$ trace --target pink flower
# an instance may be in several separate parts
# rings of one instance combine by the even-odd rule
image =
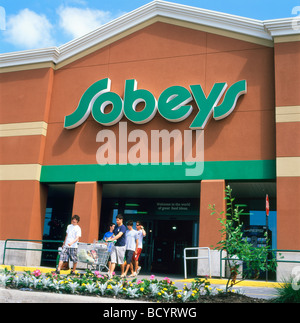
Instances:
[[[41,271],[37,269],[33,272],[33,274],[36,278],[37,277],[41,276]]]
[[[144,283],[140,280],[138,280],[137,283],[137,285]]]
[[[169,285],[171,282],[171,280],[167,277],[166,277],[162,280],[166,280]]]
[[[150,280],[153,280],[155,277],[155,275],[151,275],[150,278]]]

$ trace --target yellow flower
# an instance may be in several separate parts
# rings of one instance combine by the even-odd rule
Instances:
[[[109,285],[108,284],[107,289],[112,289],[112,287],[113,286]]]
[[[167,291],[167,288],[162,289],[165,291]]]
[[[82,283],[82,286],[86,286],[86,284],[84,283]]]
[[[180,294],[178,294],[177,297],[180,298],[183,296]]]
[[[140,291],[143,292],[144,290],[143,286],[142,288],[141,286]]]
[[[161,296],[161,293],[159,291],[158,295]]]

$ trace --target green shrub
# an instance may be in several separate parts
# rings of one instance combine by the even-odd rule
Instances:
[[[281,287],[276,287],[277,296],[272,300],[275,303],[300,303],[300,281],[299,279],[297,283],[293,282],[293,278],[289,278],[289,279],[284,281],[280,286]]]
[[[226,212],[218,212],[215,207],[215,205],[208,205],[212,215],[216,214],[220,216],[216,219],[221,223],[221,234],[222,240],[218,242],[215,249],[220,250],[226,250],[228,259],[237,259],[237,261],[229,261],[230,276],[229,277],[226,286],[226,292],[229,292],[234,285],[241,281],[236,280],[237,275],[240,274],[238,268],[240,263],[244,264],[243,279],[251,278],[254,272],[257,279],[260,272],[271,271],[276,271],[276,258],[268,259],[269,249],[269,241],[266,236],[267,245],[264,247],[252,247],[254,246],[243,237],[243,224],[240,219],[240,215],[244,214],[244,210],[239,208],[242,205],[234,204],[235,198],[232,197],[232,190],[228,184],[225,190],[225,197],[227,208]]]

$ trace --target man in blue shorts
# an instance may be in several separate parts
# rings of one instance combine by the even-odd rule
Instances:
[[[108,242],[113,241],[117,241],[113,247],[112,246],[111,257],[111,265],[109,269],[109,273],[108,274],[111,279],[112,276],[113,271],[114,273],[116,263],[117,264],[119,264],[121,268],[121,276],[125,275],[124,274],[124,259],[126,248],[126,237],[125,239],[126,228],[124,224],[123,226],[123,216],[119,214],[116,218],[116,222],[117,224],[113,232],[114,236],[105,240]]]

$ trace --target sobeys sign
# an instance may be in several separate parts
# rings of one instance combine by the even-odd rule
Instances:
[[[246,93],[247,89],[247,85],[246,80],[239,81],[230,86],[226,92],[227,83],[215,83],[207,97],[200,85],[190,85],[190,92],[187,88],[180,86],[172,86],[164,90],[157,100],[150,91],[143,89],[137,89],[137,82],[135,79],[125,80],[124,100],[117,94],[110,91],[111,85],[111,81],[108,77],[96,82],[89,87],[82,96],[77,108],[72,114],[65,117],[64,128],[71,129],[77,127],[83,123],[88,117],[92,113],[93,118],[99,123],[106,126],[110,126],[119,122],[124,115],[132,122],[138,124],[143,124],[151,121],[158,111],[162,117],[172,122],[179,122],[188,118],[192,111],[193,107],[189,103],[194,99],[199,110],[189,127],[191,130],[203,129],[212,114],[215,120],[219,120],[228,116],[234,109],[239,96]],[[141,111],[137,111],[136,107],[139,102],[144,102],[144,107]],[[218,103],[226,90],[223,102],[219,106]],[[108,105],[112,105],[112,109],[106,113],[105,109]]]

